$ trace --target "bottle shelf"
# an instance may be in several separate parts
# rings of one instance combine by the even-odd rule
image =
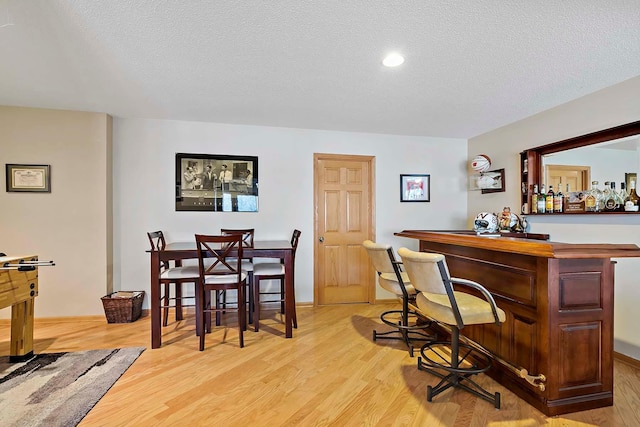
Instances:
[[[613,214],[632,215],[639,215],[640,212],[628,211],[605,211],[603,212],[574,212],[552,213],[538,213],[520,214],[527,216],[542,216],[540,217],[549,216],[557,216],[580,215],[609,215]]]

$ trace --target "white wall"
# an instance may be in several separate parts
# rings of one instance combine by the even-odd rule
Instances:
[[[313,153],[371,155],[376,157],[376,201],[375,224],[378,241],[391,243],[395,247],[406,246],[417,249],[417,243],[411,239],[397,238],[392,233],[406,229],[447,229],[464,227],[467,215],[465,186],[467,147],[466,140],[399,136],[190,122],[130,119],[114,119],[114,173],[115,287],[119,289],[149,291],[150,272],[149,267],[147,231],[163,229],[169,241],[193,240],[194,233],[216,233],[221,228],[256,228],[256,239],[288,239],[295,227],[302,231],[296,261],[296,301],[303,303],[313,301]],[[259,213],[206,212],[176,212],[174,200],[175,156],[176,152],[259,156]],[[399,203],[399,175],[403,173],[431,173],[431,203]],[[378,299],[392,298],[377,286]]]
[[[56,266],[39,268],[39,295],[35,301],[36,317],[60,317],[99,314],[103,312],[100,297],[105,296],[112,284],[111,159],[111,118],[105,114],[0,106],[0,165],[3,169],[0,180],[0,251],[12,255],[38,255],[41,260],[54,260]],[[5,163],[46,164],[51,165],[51,193],[5,193]],[[0,318],[10,318],[10,308],[0,310]]]
[[[511,206],[513,211],[519,211],[520,202],[519,153],[527,149],[635,121],[640,120],[640,76],[622,83],[469,140],[469,159],[480,152],[491,156],[493,168],[505,168],[506,182],[506,192],[482,195],[478,192],[469,192],[468,197],[468,227],[477,212],[486,211],[498,212],[505,206]],[[640,245],[640,219],[640,215],[528,216],[532,232],[550,233],[552,241],[575,243],[632,243]],[[640,312],[637,307],[640,296],[640,287],[637,282],[640,269],[640,258],[617,259],[615,282],[615,318],[614,322],[615,350],[640,360],[640,336],[637,332],[637,326],[640,322]]]

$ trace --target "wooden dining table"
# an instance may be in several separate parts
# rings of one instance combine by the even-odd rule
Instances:
[[[157,348],[161,347],[162,332],[161,334],[160,266],[163,261],[179,261],[187,259],[198,259],[198,253],[195,241],[189,241],[168,243],[164,250],[147,250],[150,254],[151,282],[150,290],[151,332],[151,348]],[[252,247],[243,247],[242,252],[243,258],[263,257],[268,258],[278,258],[282,260],[285,270],[285,338],[292,338],[293,322],[292,314],[295,310],[294,279],[294,263],[293,248],[289,240],[255,240]],[[233,256],[233,251],[228,255]]]

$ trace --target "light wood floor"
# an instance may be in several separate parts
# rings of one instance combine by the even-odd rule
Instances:
[[[150,326],[148,316],[130,324],[107,324],[104,319],[36,320],[35,349],[36,353],[136,346],[148,347],[142,354],[82,421],[81,426],[420,426],[488,426],[497,427],[520,426],[640,426],[640,370],[619,361],[615,362],[614,406],[548,418],[486,376],[480,376],[481,384],[502,393],[502,410],[496,410],[488,403],[460,390],[448,390],[431,403],[426,402],[426,384],[436,384],[436,378],[425,372],[417,371],[416,362],[400,344],[389,341],[372,342],[372,329],[385,330],[378,317],[390,304],[311,307],[298,308],[299,329],[294,330],[294,339],[284,339],[281,318],[275,311],[263,311],[265,319],[260,332],[246,331],[244,349],[238,347],[237,330],[220,328],[207,335],[205,352],[199,352],[192,316],[163,328],[163,345],[161,349],[150,350]],[[10,327],[5,321],[0,327],[0,354],[8,355]]]

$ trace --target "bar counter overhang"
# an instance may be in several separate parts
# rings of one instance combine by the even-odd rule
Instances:
[[[502,326],[490,325],[467,326],[460,332],[496,355],[497,359],[488,375],[548,416],[613,405],[613,328],[614,258],[627,257],[640,257],[640,248],[634,244],[573,244],[504,236],[493,237],[478,235],[472,231],[443,231],[405,230],[394,235],[419,240],[419,251],[444,253],[452,276],[474,280],[486,287],[507,316]],[[515,367],[526,369],[530,381],[518,374]]]

